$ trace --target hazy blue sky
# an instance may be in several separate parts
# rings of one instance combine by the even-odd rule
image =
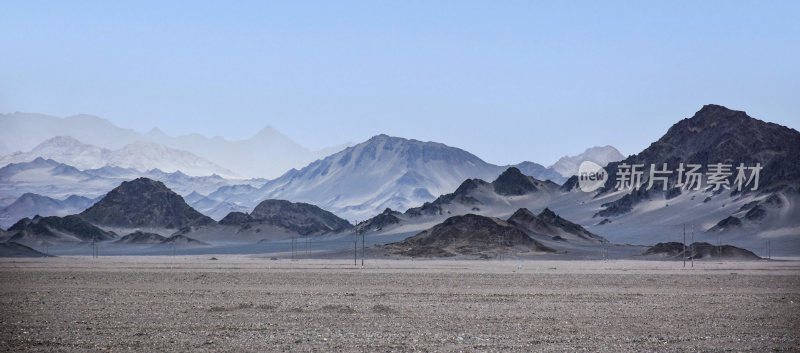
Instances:
[[[465,149],[492,163],[515,163],[526,159],[549,165],[563,154],[575,154],[592,145],[615,145],[626,155],[642,150],[681,118],[689,117],[706,102],[747,111],[752,116],[798,129],[800,122],[800,1],[706,1],[548,2],[526,1],[332,1],[220,2],[178,1],[28,1],[3,1],[0,16],[0,112],[37,112],[61,116],[88,113],[143,132],[157,126],[170,134],[198,133],[235,139],[248,137],[269,124],[310,149],[363,140],[378,133],[441,142]]]

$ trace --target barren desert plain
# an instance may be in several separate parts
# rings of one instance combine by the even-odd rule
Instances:
[[[684,268],[681,261],[613,260],[609,261],[455,260],[368,259],[364,267],[353,265],[352,259],[293,260],[250,255],[195,256],[79,257],[0,259],[0,351],[46,351],[69,352],[102,351],[176,351],[219,352],[304,351],[325,352],[348,351],[602,351],[799,351],[800,345],[800,261],[697,262]]]

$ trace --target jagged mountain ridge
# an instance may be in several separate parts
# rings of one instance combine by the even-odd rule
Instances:
[[[606,239],[587,230],[580,225],[567,220],[559,216],[547,207],[536,216],[526,208],[520,208],[506,221],[511,224],[525,230],[533,236],[538,235],[549,237],[549,240],[564,241],[606,242]]]
[[[452,193],[442,195],[432,202],[427,202],[421,206],[407,209],[404,215],[411,217],[437,216],[461,213],[466,210],[468,214],[484,210],[491,212],[497,212],[501,209],[512,211],[513,206],[509,199],[524,203],[528,200],[537,199],[544,201],[549,200],[553,191],[559,186],[551,181],[541,181],[521,173],[517,167],[510,167],[490,183],[480,179],[467,179]]]

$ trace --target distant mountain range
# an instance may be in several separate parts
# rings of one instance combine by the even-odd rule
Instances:
[[[135,142],[128,144],[117,150],[111,150],[92,145],[82,143],[76,139],[68,136],[57,136],[44,141],[28,152],[18,152],[5,156],[0,157],[0,167],[13,163],[29,162],[37,158],[49,159],[72,166],[80,170],[95,169],[110,167],[143,171],[158,169],[168,173],[179,171],[192,176],[199,176],[220,175],[226,177],[237,177],[236,173],[186,151],[179,150],[154,143],[140,142]]]
[[[314,151],[304,148],[271,127],[265,127],[249,139],[232,141],[219,137],[210,138],[196,134],[172,137],[157,129],[142,134],[132,130],[118,127],[104,119],[89,115],[79,115],[61,118],[41,114],[21,113],[0,114],[0,156],[22,151],[29,151],[45,141],[58,136],[69,136],[83,143],[114,151],[122,149],[127,145],[145,142],[161,145],[144,147],[156,151],[164,151],[165,147],[190,153],[236,174],[248,177],[273,178],[285,173],[288,169],[302,167],[313,161],[343,149],[347,144]],[[180,170],[185,173],[194,174],[189,170]],[[139,170],[148,170],[155,167],[145,167]],[[171,172],[171,168],[160,168]]]

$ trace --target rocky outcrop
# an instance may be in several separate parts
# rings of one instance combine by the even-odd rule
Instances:
[[[241,225],[249,222],[253,222],[255,220],[249,214],[241,212],[231,212],[221,220],[220,219],[219,224],[224,225]]]
[[[380,231],[387,227],[400,223],[400,218],[402,215],[400,212],[394,211],[387,207],[383,212],[376,216],[366,221],[359,223],[358,226],[367,231]]]
[[[607,241],[602,237],[590,232],[578,224],[569,221],[557,215],[551,209],[546,208],[536,216],[526,208],[520,208],[508,219],[508,223],[525,230],[530,233],[554,238],[558,237],[563,240],[575,240],[595,242],[602,242]]]
[[[167,238],[158,234],[139,231],[137,231],[126,235],[114,242],[114,243],[119,244],[157,244],[161,243],[167,239]]]
[[[492,184],[494,190],[497,194],[505,196],[512,196],[523,195],[528,193],[537,191],[537,180],[532,177],[522,174],[519,169],[512,167],[502,173]]]
[[[482,203],[470,195],[473,190],[490,185],[492,185],[480,179],[467,179],[452,193],[440,196],[432,202],[425,202],[422,206],[408,209],[404,214],[413,217],[417,217],[427,215],[443,215],[443,210],[442,206],[456,202],[466,205],[479,205]]]
[[[742,224],[741,220],[734,216],[730,216],[720,221],[714,226],[707,230],[710,232],[723,232],[735,229],[741,228]]]

